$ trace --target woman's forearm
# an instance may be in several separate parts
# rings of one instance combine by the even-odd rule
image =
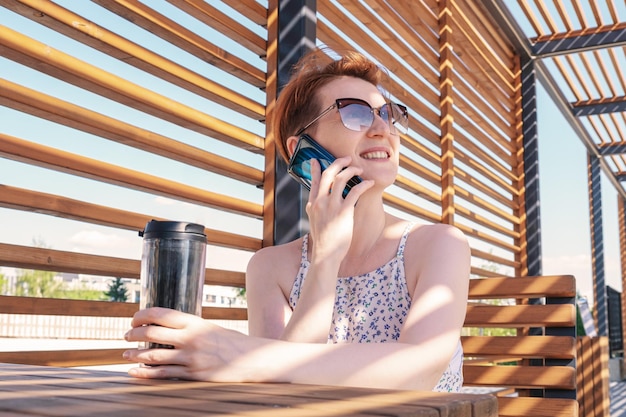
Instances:
[[[282,340],[294,342],[317,343],[327,343],[332,317],[335,299],[337,268],[328,263],[316,265],[312,263],[300,289],[300,295],[295,307],[281,337]]]
[[[268,382],[279,382],[364,387],[387,388],[419,390],[432,390],[445,370],[456,347],[456,342],[449,343],[449,348],[442,349],[441,344],[428,342],[423,345],[417,345],[402,343],[381,343],[361,344],[357,343],[337,344],[319,344],[297,343],[265,339],[259,340],[258,346],[247,354],[236,358],[232,365],[245,367],[260,363],[268,364],[252,380]]]

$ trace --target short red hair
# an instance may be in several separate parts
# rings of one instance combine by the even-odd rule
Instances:
[[[321,105],[318,101],[317,93],[320,88],[337,78],[344,76],[349,76],[362,79],[380,88],[387,75],[384,70],[362,54],[355,52],[346,52],[337,59],[333,59],[322,50],[317,49],[305,55],[294,67],[291,78],[282,90],[276,104],[271,126],[278,149],[285,161],[289,161],[289,153],[287,149],[287,139],[295,134],[321,112]]]

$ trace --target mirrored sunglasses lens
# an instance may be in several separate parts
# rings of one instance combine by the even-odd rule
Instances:
[[[391,103],[392,119],[393,124],[400,132],[404,133],[408,133],[408,116],[405,110],[401,107],[395,103]]]
[[[364,104],[352,103],[340,108],[339,111],[343,125],[350,130],[359,131],[367,130],[372,125],[373,119],[373,113],[370,107]]]

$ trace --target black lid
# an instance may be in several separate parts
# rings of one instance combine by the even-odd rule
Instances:
[[[185,239],[206,241],[206,237],[203,225],[193,223],[176,221],[164,221],[150,220],[147,224],[144,230],[139,232],[139,236],[150,239],[159,238]]]

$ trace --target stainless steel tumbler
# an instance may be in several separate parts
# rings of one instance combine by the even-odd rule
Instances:
[[[186,222],[153,220],[148,222],[144,230],[140,234],[143,238],[143,247],[141,267],[141,286],[140,305],[141,309],[152,307],[165,307],[200,316],[202,312],[202,300],[206,263],[206,236],[202,225]],[[150,343],[147,348],[170,348],[173,346]]]

